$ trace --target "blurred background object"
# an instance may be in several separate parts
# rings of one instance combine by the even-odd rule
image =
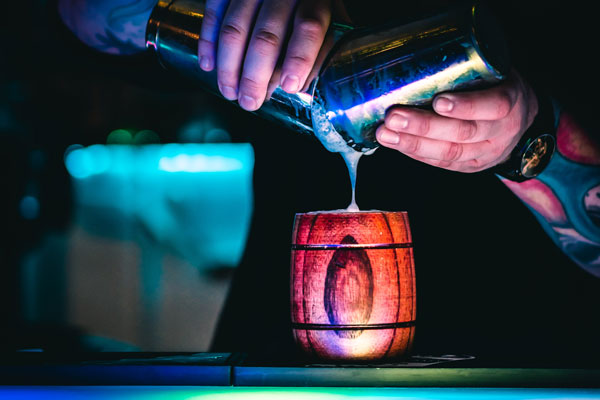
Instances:
[[[21,267],[21,292],[24,318],[30,322],[59,319],[101,336],[133,344],[147,351],[177,351],[207,349],[226,293],[230,272],[239,262],[245,247],[252,209],[252,181],[253,151],[249,144],[171,144],[69,146],[65,155],[65,165],[72,179],[73,206],[71,223],[63,235],[51,235],[24,257]]]
[[[60,24],[51,1],[27,0],[14,5],[9,14],[21,17],[4,25],[2,33],[19,32],[0,52],[0,155],[3,161],[1,207],[0,261],[3,273],[1,291],[2,300],[1,349],[84,350],[200,351],[208,350],[233,272],[244,252],[253,208],[252,178],[255,154],[239,124],[225,119],[228,104],[192,90],[160,74],[160,68],[141,56],[120,60],[94,52],[77,42]]]

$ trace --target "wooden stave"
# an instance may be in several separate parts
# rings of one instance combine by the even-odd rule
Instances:
[[[291,291],[293,332],[296,341],[305,352],[317,357],[332,360],[371,360],[396,358],[409,353],[414,336],[414,322],[416,318],[416,304],[412,240],[407,214],[403,212],[394,213],[368,212],[360,215],[357,223],[355,214],[296,214],[292,243],[296,248],[292,250],[291,268],[292,272]],[[394,269],[402,272],[402,279],[398,278],[397,298],[396,305],[391,308],[392,313],[382,319],[370,318],[367,325],[376,326],[382,324],[407,323],[413,324],[407,327],[402,327],[361,330],[354,344],[344,344],[344,338],[333,336],[337,330],[335,325],[330,325],[331,329],[304,329],[301,324],[321,324],[328,325],[329,321],[324,314],[307,313],[305,285],[299,286],[295,283],[304,279],[306,256],[315,257],[316,252],[326,257],[317,265],[326,265],[336,250],[343,247],[338,245],[328,248],[303,248],[307,246],[326,246],[339,243],[342,236],[346,235],[349,231],[358,232],[359,239],[364,241],[358,247],[369,254],[368,259],[395,259]],[[319,300],[324,289],[317,288],[316,292],[317,305],[309,304],[310,309],[323,309]],[[316,225],[325,237],[334,239],[323,240],[320,236],[310,238]],[[334,221],[319,228],[319,216]],[[338,232],[332,232],[331,225],[344,227]],[[315,282],[324,282],[323,272],[320,273]],[[383,310],[389,301],[379,299]],[[378,235],[360,235],[365,232],[378,232]],[[382,227],[389,227],[387,236]],[[396,309],[395,318],[389,318]],[[375,307],[376,311],[380,308],[376,303]],[[368,225],[370,230],[363,229]],[[386,285],[375,285],[379,288]],[[376,299],[381,297],[375,294]]]
[[[412,307],[406,307],[392,318],[386,318],[384,314],[379,319],[377,314],[372,317],[372,324],[389,324],[416,321],[416,289],[414,277],[413,249],[366,249],[367,253],[373,258],[372,253],[391,252],[396,252],[395,259],[411,261],[405,265],[403,269],[408,270],[405,279],[400,279],[397,300],[391,299],[399,307],[403,304],[410,304]],[[316,304],[306,305],[307,298],[305,288],[307,285],[298,286],[293,283],[300,281],[304,282],[305,269],[296,269],[292,268],[291,290],[292,312],[292,323],[319,324],[327,324],[328,320],[325,315],[309,313],[305,309],[309,307],[319,309],[323,308],[320,297],[315,298]],[[292,263],[303,264],[308,252],[330,253],[330,258],[334,250],[292,250]],[[374,298],[376,302],[375,309],[380,304],[389,304],[389,300],[386,296],[375,293]],[[320,275],[313,279],[316,283],[325,282],[325,270]],[[324,291],[324,286],[320,286],[312,292],[321,293]],[[383,285],[376,285],[377,290]],[[303,301],[296,301],[298,299]]]
[[[307,357],[319,360],[326,360],[339,362],[348,361],[371,361],[400,359],[410,354],[414,341],[415,325],[409,327],[386,329],[370,330],[371,335],[365,336],[361,335],[358,339],[362,339],[360,344],[340,341],[332,331],[303,329],[293,329],[294,338]]]
[[[370,211],[368,212],[345,212],[335,213],[331,212],[319,213],[300,213],[295,216],[292,238],[292,245],[313,245],[339,243],[344,236],[349,233],[356,234],[357,242],[365,246],[372,246],[384,243],[388,245],[397,244],[412,244],[412,238],[407,212],[380,212]],[[376,236],[363,234],[379,231],[372,227],[380,227],[383,231],[388,230],[389,234]],[[340,227],[341,231],[336,234],[332,232],[331,226]],[[323,231],[322,235],[314,236],[315,230]]]

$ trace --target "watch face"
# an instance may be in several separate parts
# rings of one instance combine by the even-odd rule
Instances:
[[[521,174],[527,178],[532,178],[538,175],[546,166],[549,162],[555,149],[555,140],[553,136],[548,134],[544,134],[532,140],[523,154],[521,161]]]

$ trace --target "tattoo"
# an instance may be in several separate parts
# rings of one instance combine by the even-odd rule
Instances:
[[[534,179],[519,183],[501,179],[528,207],[534,214],[546,232],[561,249],[575,262],[584,269],[594,275],[600,278],[600,146],[592,140],[574,120],[571,116],[563,112],[560,117],[557,133],[557,151],[545,171]]]
[[[138,0],[124,5],[118,6],[112,9],[109,14],[107,19],[110,26],[117,26],[121,24],[136,18],[141,14],[149,14],[152,10],[157,1],[154,0]]]
[[[586,211],[588,215],[592,221],[596,226],[600,227],[600,186],[591,189],[586,195],[584,199],[584,206]]]
[[[98,50],[112,54],[127,55],[138,53],[140,50],[139,46],[135,44],[132,40],[128,39],[125,41],[111,31],[107,29],[104,34],[97,34],[96,37],[97,43],[93,46]]]
[[[113,54],[126,55],[138,53],[145,50],[145,30],[151,11],[158,0],[59,0],[59,12],[64,22],[83,43],[100,51]]]

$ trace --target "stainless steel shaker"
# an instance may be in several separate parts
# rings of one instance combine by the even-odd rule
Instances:
[[[428,106],[435,95],[441,92],[470,89],[499,83],[507,76],[509,69],[508,54],[502,34],[490,12],[484,6],[477,4],[468,7],[462,6],[435,16],[399,26],[395,25],[378,26],[354,29],[339,25],[332,25],[331,32],[336,39],[317,75],[305,92],[290,94],[278,88],[256,113],[302,133],[314,134],[315,130],[334,129],[354,150],[366,152],[378,147],[374,131],[382,121],[388,108],[396,104],[420,106]],[[161,63],[167,69],[176,71],[219,96],[216,73],[202,71],[198,65],[197,46],[206,2],[199,0],[159,0],[148,23],[146,35],[147,47],[153,49]]]

